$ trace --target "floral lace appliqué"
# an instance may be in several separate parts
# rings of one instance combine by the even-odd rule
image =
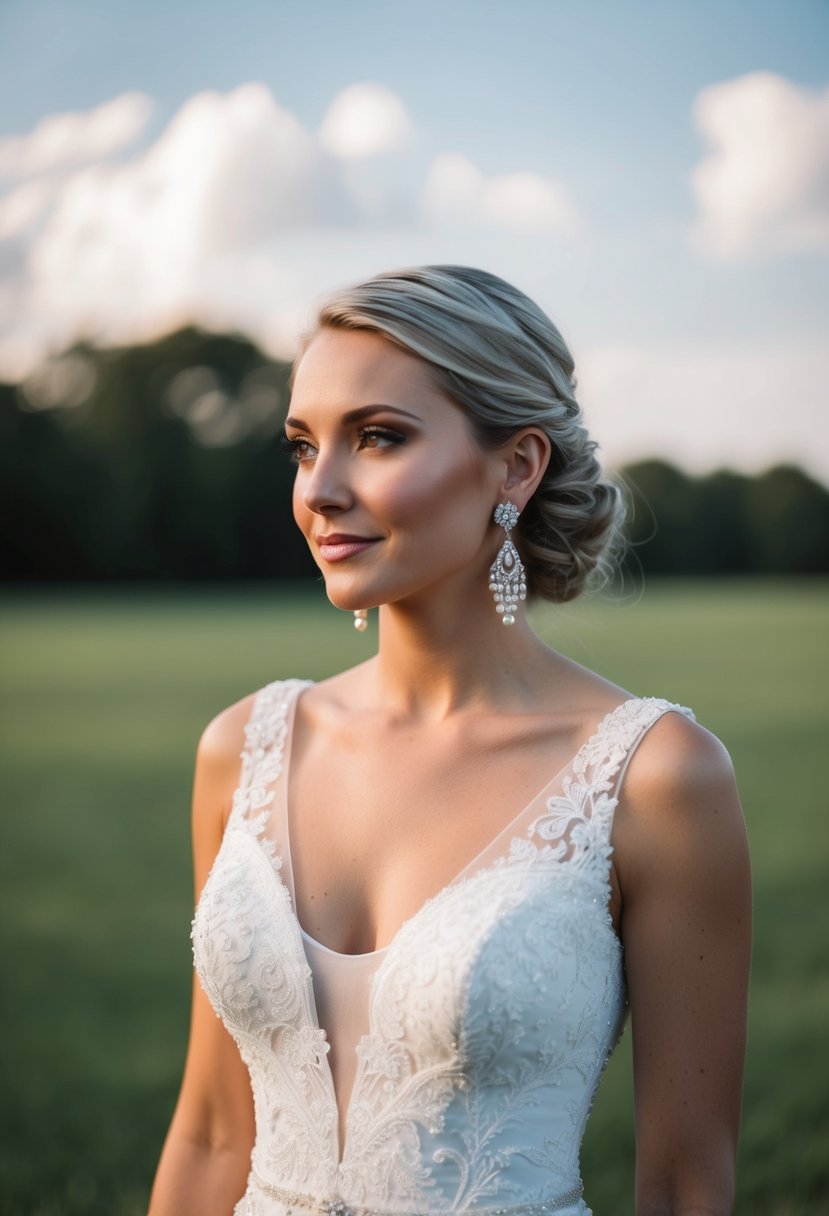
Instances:
[[[277,855],[265,832],[283,765],[289,707],[305,683],[291,680],[260,692],[247,732],[240,781],[225,837],[198,906],[193,929],[194,958],[201,981],[216,1011],[236,1040],[250,1072],[258,1127],[249,1189],[236,1212],[288,1216],[279,1193],[307,1196],[310,1201],[401,1213],[461,1213],[562,1202],[569,1216],[587,1212],[579,1194],[579,1145],[598,1081],[624,1020],[625,1000],[621,947],[609,921],[607,902],[612,817],[623,763],[649,726],[674,705],[656,700],[628,701],[609,714],[574,760],[544,812],[495,859],[446,887],[405,923],[378,962],[366,999],[368,1032],[358,1044],[357,1071],[345,1119],[346,1137],[340,1160],[339,1121],[326,1036],[320,1028],[303,940]]]

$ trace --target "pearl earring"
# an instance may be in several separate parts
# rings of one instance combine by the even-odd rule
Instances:
[[[510,533],[517,523],[520,513],[514,504],[508,501],[497,505],[494,511],[494,521],[505,529],[505,539],[490,569],[489,589],[493,594],[497,613],[501,615],[503,624],[508,627],[514,624],[518,602],[526,599],[527,591],[525,570],[517,550],[510,537]]]
[[[368,609],[359,609],[354,611],[354,628],[359,632],[365,632],[368,626]]]

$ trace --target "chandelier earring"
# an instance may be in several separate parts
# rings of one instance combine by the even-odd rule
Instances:
[[[519,601],[524,601],[527,595],[526,576],[525,569],[510,534],[517,523],[520,513],[517,507],[508,501],[497,505],[494,511],[494,520],[505,530],[505,538],[490,569],[489,589],[493,594],[496,610],[505,626],[513,626]]]

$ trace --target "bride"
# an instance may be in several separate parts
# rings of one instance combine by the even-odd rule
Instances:
[[[732,1210],[744,1046],[750,912],[747,849],[731,765],[722,745],[677,704],[629,693],[543,645],[526,621],[525,598],[567,602],[610,570],[622,513],[618,491],[603,478],[574,395],[573,361],[557,329],[528,297],[492,274],[463,267],[429,266],[379,275],[328,300],[295,365],[284,441],[296,466],[294,516],[323,575],[327,596],[363,629],[368,611],[378,608],[379,651],[356,667],[317,684],[296,678],[276,680],[219,715],[205,730],[198,753],[192,810],[198,904],[192,932],[196,970],[190,1041],[182,1087],[153,1188],[150,1216],[273,1216],[480,1213],[526,1216],[587,1214],[579,1168],[580,1143],[596,1086],[629,1009],[633,1033],[638,1216],[724,1216]],[[619,1195],[614,1213],[631,1210],[632,1197]]]

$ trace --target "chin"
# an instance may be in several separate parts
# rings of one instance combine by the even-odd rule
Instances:
[[[354,611],[360,609],[369,609],[376,606],[377,600],[370,600],[356,592],[342,591],[326,586],[326,594],[329,601],[334,607],[343,611]]]

